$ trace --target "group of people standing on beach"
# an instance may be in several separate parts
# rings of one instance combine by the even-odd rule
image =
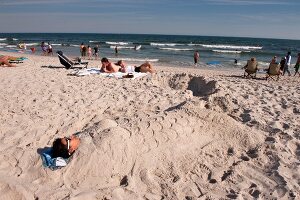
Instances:
[[[270,65],[273,64],[280,64],[280,71],[281,71],[283,76],[287,73],[290,77],[291,75],[291,73],[289,69],[291,65],[292,56],[290,50],[285,57],[282,57],[280,62],[278,63],[277,60],[277,56],[274,56],[271,61],[270,64]],[[296,63],[294,67],[295,68],[295,72],[294,76],[298,73],[300,77],[299,69],[300,65],[300,53],[298,53],[298,57]]]
[[[92,55],[94,55],[96,61],[99,57],[99,45],[96,45],[93,49],[93,51],[90,45],[86,46],[85,47],[84,43],[81,43],[80,48],[81,57],[84,58],[92,59]]]

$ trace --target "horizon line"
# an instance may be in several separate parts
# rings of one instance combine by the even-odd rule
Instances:
[[[260,39],[266,39],[285,40],[292,40],[299,41],[300,39],[290,38],[281,38],[263,37],[244,36],[233,36],[215,35],[203,35],[185,34],[172,34],[154,33],[103,33],[97,32],[99,33],[93,32],[2,32],[1,34],[106,34],[125,35],[154,35],[173,36],[187,36],[206,37],[220,37],[237,38],[241,38]]]

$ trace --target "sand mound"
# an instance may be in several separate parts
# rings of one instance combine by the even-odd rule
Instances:
[[[155,75],[136,80],[106,78],[95,75],[80,77],[67,76],[68,71],[60,68],[52,69],[39,67],[46,64],[59,65],[57,58],[43,57],[29,57],[28,66],[21,68],[1,68],[0,79],[0,122],[1,126],[0,133],[0,198],[7,199],[143,199],[274,199],[298,198],[299,194],[299,126],[297,122],[299,112],[299,88],[296,84],[285,86],[243,79],[234,77],[214,76],[206,76],[204,71],[197,74],[192,73],[160,72]],[[70,135],[77,131],[82,131],[81,138],[82,143],[69,164],[64,168],[54,171],[43,169],[39,155],[41,148],[50,146],[55,138]],[[91,66],[96,66],[98,61],[91,61]]]

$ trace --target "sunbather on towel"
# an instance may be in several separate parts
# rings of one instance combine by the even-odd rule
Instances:
[[[110,62],[107,58],[106,59],[105,57],[101,59],[102,66],[101,68],[101,72],[110,73],[112,73],[119,72],[120,66],[115,65],[115,64]]]
[[[53,158],[57,157],[68,158],[78,149],[80,143],[80,139],[74,135],[70,136],[72,137],[57,138],[53,143],[53,152],[52,156]]]
[[[8,62],[11,60],[17,60],[18,58],[19,57],[5,56],[0,56],[0,66],[4,67],[8,66],[6,67],[16,67],[16,65],[14,65]]]
[[[149,62],[146,62],[141,65],[137,67],[138,66],[133,66],[134,69],[132,70],[135,72],[141,72],[145,73],[149,72],[151,73],[155,73],[156,70],[153,67]],[[132,72],[131,66],[127,66],[126,68],[126,66],[124,62],[125,61],[120,60],[116,63],[116,65],[120,66],[120,71],[126,73]]]

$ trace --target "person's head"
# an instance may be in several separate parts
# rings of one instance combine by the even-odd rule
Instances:
[[[89,48],[90,48],[89,44],[88,47]]]
[[[122,61],[124,60],[120,60],[115,64],[122,67],[125,67],[125,63]]]
[[[256,61],[256,59],[257,58],[253,57],[250,59],[252,62]]]
[[[290,55],[291,54],[290,50],[287,54],[288,55]]]
[[[81,44],[82,45],[84,45],[83,41]]]
[[[300,56],[300,53],[298,53],[298,56]]]
[[[106,57],[105,58],[104,56],[101,60],[102,65],[106,66],[111,63],[109,61]]]
[[[50,42],[48,42],[48,45],[50,45]]]
[[[61,157],[66,158],[70,157],[78,147],[80,142],[79,138],[73,136],[69,138],[66,137],[62,138],[58,138],[53,142],[52,149],[52,156],[55,157]]]

